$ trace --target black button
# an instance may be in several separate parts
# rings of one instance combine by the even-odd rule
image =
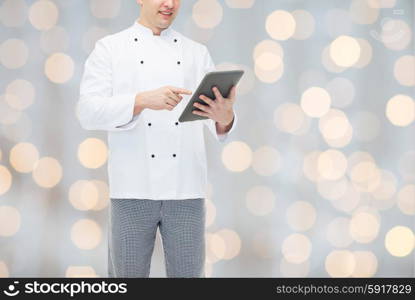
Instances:
[[[156,156],[153,154],[150,156],[153,158]]]
[[[174,39],[174,42],[177,42],[177,39]]]
[[[140,63],[143,64],[145,62],[141,60]]]
[[[180,123],[176,122],[175,121],[175,125],[178,125]]]
[[[136,38],[133,40],[136,42],[139,40]]]
[[[176,154],[173,154],[173,157],[176,157]]]
[[[151,126],[151,123],[148,123],[148,126]]]
[[[180,65],[180,61],[177,61],[177,64]]]

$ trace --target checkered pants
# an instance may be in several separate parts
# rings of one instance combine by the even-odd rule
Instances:
[[[158,225],[161,234],[165,260],[165,264],[167,277],[205,277],[204,271],[205,255],[205,204],[203,198],[179,200],[122,199],[115,199],[111,198],[110,205],[108,239],[108,277],[149,277],[151,260]]]

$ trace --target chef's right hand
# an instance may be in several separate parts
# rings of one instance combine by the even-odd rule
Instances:
[[[165,86],[160,88],[153,90],[143,92],[137,94],[135,101],[135,112],[143,110],[145,108],[156,110],[166,109],[171,111],[181,101],[183,97],[181,94],[190,95],[193,93],[187,89],[170,86]]]

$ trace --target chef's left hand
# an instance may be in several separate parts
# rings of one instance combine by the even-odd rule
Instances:
[[[226,125],[230,124],[233,120],[234,116],[233,107],[235,101],[236,87],[234,84],[230,90],[228,98],[224,98],[216,87],[213,87],[212,89],[216,99],[214,100],[204,95],[200,95],[200,99],[204,101],[207,105],[196,103],[198,102],[194,103],[194,106],[203,111],[194,110],[193,113],[201,116],[205,116],[217,122],[221,125]]]

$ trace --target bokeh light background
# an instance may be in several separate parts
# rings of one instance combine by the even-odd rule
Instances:
[[[206,276],[211,277],[338,277],[415,276],[415,217],[415,113],[414,0],[408,0],[255,0],[183,0],[181,11],[174,24],[175,29],[208,46],[218,69],[242,68],[247,72],[239,86],[235,108],[241,121],[227,142],[221,146],[206,129],[209,169],[206,234],[207,248]],[[108,152],[105,132],[82,130],[75,114],[83,65],[97,39],[131,26],[140,12],[135,0],[1,0],[0,8],[0,276],[107,276],[108,192],[106,166]],[[151,276],[165,276],[162,247],[158,235],[151,270]]]

